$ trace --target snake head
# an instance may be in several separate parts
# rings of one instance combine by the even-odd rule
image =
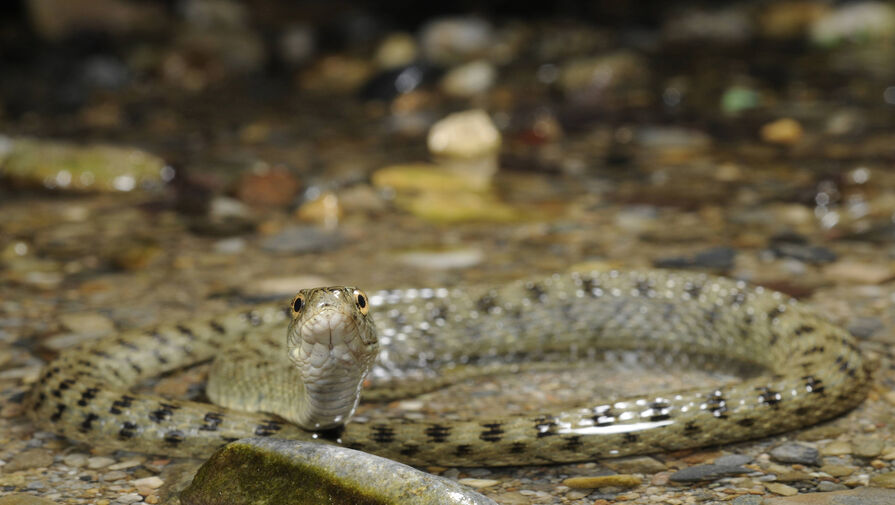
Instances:
[[[372,318],[368,317],[370,300],[362,290],[352,287],[337,286],[306,289],[302,290],[293,298],[291,306],[291,318],[287,339],[288,356],[301,373],[305,382],[326,380],[330,377],[337,378],[346,374],[348,370],[363,377],[371,368],[379,352],[379,344]]]

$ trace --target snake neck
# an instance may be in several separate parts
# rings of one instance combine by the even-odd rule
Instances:
[[[341,373],[334,372],[311,383],[302,383],[302,393],[294,405],[295,417],[289,419],[305,429],[313,431],[330,429],[345,424],[352,415],[357,407],[364,378],[366,373],[351,373],[346,371]]]

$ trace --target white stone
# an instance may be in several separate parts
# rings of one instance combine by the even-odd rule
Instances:
[[[97,456],[88,458],[87,463],[88,468],[93,469],[98,469],[103,468],[115,463],[115,459],[109,457],[101,456]]]
[[[811,27],[810,31],[812,41],[818,44],[825,45],[835,44],[845,39],[860,39],[885,38],[895,34],[895,7],[885,2],[868,1],[868,2],[847,3],[836,9],[829,14],[818,19]]]
[[[451,114],[434,124],[428,135],[428,146],[430,153],[436,156],[444,156],[454,158],[474,158],[495,153],[501,144],[501,135],[485,110],[475,109]]]
[[[420,40],[423,52],[428,60],[440,64],[446,64],[467,60],[484,55],[490,47],[494,40],[494,34],[492,26],[485,20],[473,17],[438,18],[425,25],[420,32]]]
[[[381,41],[375,53],[374,60],[378,67],[385,69],[400,67],[411,63],[416,60],[418,53],[418,48],[415,39],[409,34],[401,32],[397,32],[389,35]]]
[[[491,479],[465,478],[458,481],[461,484],[472,487],[478,489],[494,486],[500,483],[498,480]]]
[[[132,484],[139,489],[156,489],[160,487],[164,484],[163,480],[157,476],[151,476],[135,480]]]
[[[477,60],[472,62],[455,67],[448,71],[441,81],[442,90],[449,95],[462,98],[466,98],[481,94],[490,89],[494,84],[497,78],[497,70],[491,63],[485,60]]]

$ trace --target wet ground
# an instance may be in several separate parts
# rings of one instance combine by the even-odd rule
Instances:
[[[891,4],[856,4],[880,10],[835,30],[827,26],[844,12],[819,1],[663,13],[660,19],[610,26],[565,20],[456,20],[435,38],[429,27],[392,28],[385,17],[365,13],[375,36],[355,41],[339,20],[319,25],[278,24],[268,10],[227,12],[229,2],[183,2],[222,10],[157,11],[175,27],[144,26],[148,34],[113,46],[53,35],[52,29],[3,26],[2,36],[15,50],[36,43],[34,58],[11,59],[20,79],[0,78],[0,395],[0,495],[42,495],[57,503],[156,503],[170,499],[199,463],[122,453],[105,454],[35,430],[23,411],[21,398],[47,360],[77,343],[127,329],[227,310],[233,306],[288,297],[298,288],[315,284],[354,284],[368,289],[490,283],[577,268],[683,268],[717,273],[768,286],[805,300],[856,335],[877,370],[870,398],[856,411],[819,427],[751,443],[626,460],[543,467],[496,469],[426,469],[468,483],[501,503],[762,503],[762,497],[895,487],[895,402],[892,345],[895,341],[895,48],[895,26],[878,28],[873,20],[895,18]],[[470,382],[389,408],[435,411],[472,398],[483,410],[572,403],[596,384],[637,382],[639,368],[628,374],[537,373]],[[427,131],[452,111],[483,108],[502,137],[495,175],[445,170],[448,160],[427,150]],[[670,484],[672,473],[731,454],[746,455],[748,473]],[[64,156],[50,163],[29,157],[62,139],[89,151],[96,142],[125,148],[85,167]],[[564,479],[612,473],[639,475],[643,483],[631,488],[572,489]],[[173,397],[200,393],[204,370],[199,368],[149,386]],[[673,369],[637,385],[664,389],[714,378]],[[791,439],[819,450],[820,458],[788,463],[770,451]],[[160,162],[145,180],[128,175],[138,152]],[[318,41],[298,57],[283,48],[307,36]],[[230,37],[259,50],[236,56],[221,40]],[[342,33],[339,45],[325,43],[332,33]],[[48,143],[28,147],[25,137]]]

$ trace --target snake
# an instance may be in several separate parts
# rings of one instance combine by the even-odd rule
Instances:
[[[394,289],[369,293],[343,286],[303,290],[289,303],[270,303],[232,310],[224,314],[123,331],[61,352],[42,372],[25,399],[37,427],[89,445],[171,456],[205,457],[224,444],[246,437],[275,437],[341,445],[413,465],[488,466],[556,464],[719,445],[783,433],[836,417],[858,406],[868,393],[872,373],[850,333],[803,303],[781,293],[737,280],[694,271],[646,270],[575,271],[521,279],[497,285]],[[375,398],[376,388],[361,388],[364,382],[383,385],[391,394],[442,386],[454,370],[488,370],[488,363],[530,363],[553,353],[569,360],[595,355],[604,350],[650,352],[660,356],[702,356],[705,361],[743,363],[751,372],[719,385],[647,393],[608,400],[597,398],[570,407],[508,413],[449,416],[410,415],[394,409],[369,416],[352,416],[361,395]],[[136,386],[161,375],[214,359],[205,392],[216,404],[135,392]]]

